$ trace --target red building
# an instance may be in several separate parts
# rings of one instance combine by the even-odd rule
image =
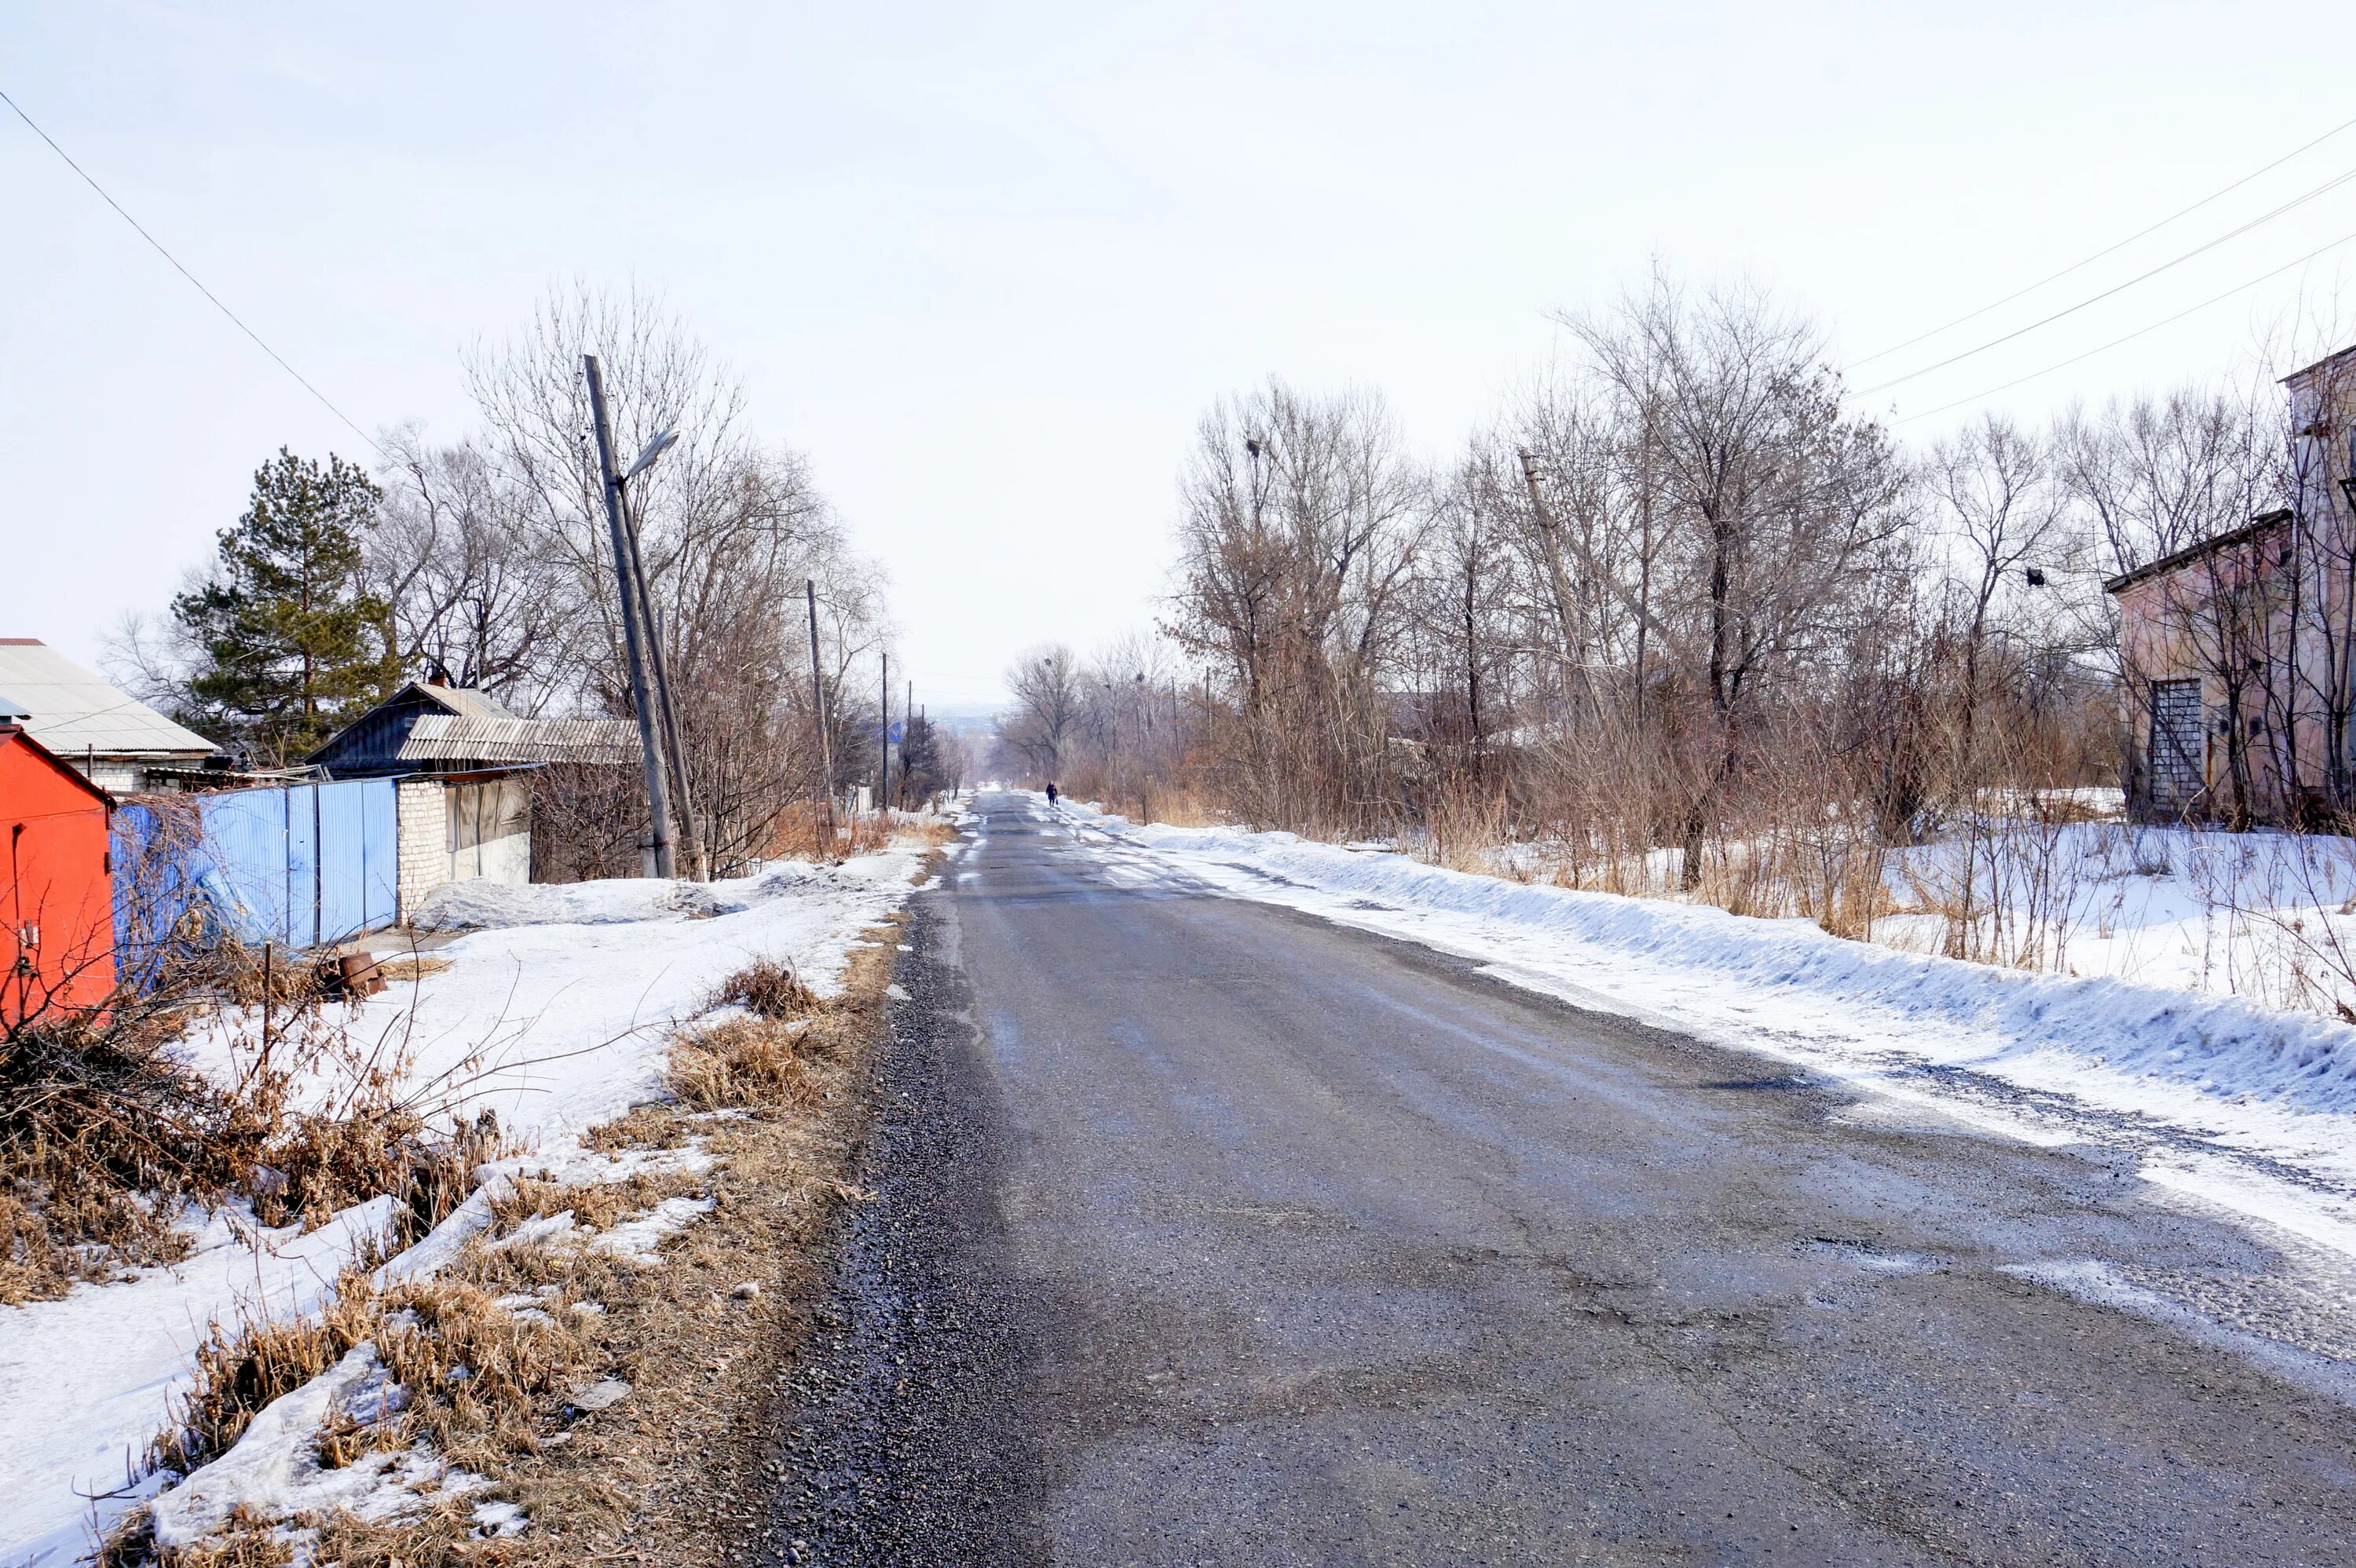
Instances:
[[[114,987],[114,963],[109,829],[110,796],[27,734],[12,704],[0,700],[0,1022],[8,1026],[58,1009],[102,1006]]]

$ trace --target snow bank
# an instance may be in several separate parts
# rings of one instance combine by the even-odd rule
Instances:
[[[586,1160],[572,1136],[659,1093],[667,1026],[696,1014],[718,983],[755,956],[788,959],[819,995],[834,994],[860,934],[905,901],[922,853],[896,848],[830,867],[783,862],[752,877],[704,886],[639,880],[523,888],[463,884],[444,890],[433,912],[439,928],[470,931],[435,952],[451,966],[349,1008],[349,1023],[359,1038],[405,1040],[412,1054],[410,1083],[449,1092],[468,1114],[488,1104],[509,1132],[539,1147],[529,1163],[565,1180],[585,1179]],[[187,1262],[106,1286],[78,1286],[66,1299],[0,1309],[0,1568],[67,1563],[86,1549],[93,1509],[102,1522],[154,1488],[131,1484],[137,1459],[189,1381],[188,1356],[212,1324],[245,1309],[277,1317],[316,1311],[340,1268],[387,1225],[390,1199],[361,1206],[309,1235],[262,1230],[238,1216],[215,1216],[194,1229],[198,1250]],[[383,1278],[429,1272],[487,1220],[488,1198],[480,1189],[424,1243],[387,1267]],[[227,1070],[223,1035],[196,1036],[187,1050],[200,1069]]]
[[[1305,841],[1289,834],[1142,826],[1068,805],[1062,813],[1076,841],[1118,877],[1150,882],[1181,876],[1195,885],[1281,904],[1472,958],[1509,982],[1796,1062],[1823,1076],[1929,1105],[1982,1125],[2053,1142],[2094,1137],[2136,1151],[2147,1177],[2176,1192],[2270,1221],[2345,1253],[2356,1253],[2356,1029],[2313,1015],[2275,1012],[2241,1000],[2118,980],[2025,973],[1845,941],[1804,921],[1745,918],[1704,906],[1531,885],[1431,867],[1395,854]]]
[[[2145,1075],[2212,1097],[2271,1100],[2305,1112],[2356,1113],[2356,1029],[2314,1016],[2276,1012],[2229,997],[2191,997],[2179,990],[2098,978],[2045,976],[1873,946],[1828,935],[1810,921],[1740,917],[1712,907],[1518,883],[1429,866],[1396,854],[1357,852],[1278,834],[1151,827],[1125,828],[1122,837],[1143,847],[1234,859],[1306,888],[1547,933],[1658,965],[1830,1004],[1875,1006],[1905,1021],[1968,1028],[1993,1050],[1992,1062],[2023,1051],[2065,1050],[2125,1073]]]

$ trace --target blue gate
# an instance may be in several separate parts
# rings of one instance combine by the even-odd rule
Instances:
[[[115,813],[116,921],[119,950],[134,970],[175,933],[187,936],[192,913],[203,926],[255,944],[267,941],[295,949],[325,945],[393,922],[396,916],[398,851],[396,784],[391,778],[206,793],[157,805],[130,804]]]

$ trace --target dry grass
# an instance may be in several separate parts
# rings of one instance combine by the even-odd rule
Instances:
[[[798,805],[779,815],[759,853],[760,859],[787,859],[831,861],[887,848],[898,827],[887,815],[871,812],[866,814],[835,813],[830,835],[827,819],[808,805]]]
[[[376,966],[376,974],[386,982],[414,981],[449,969],[453,964],[449,958],[429,954],[417,954],[380,961]]]
[[[806,1018],[819,1008],[819,1001],[790,962],[762,957],[725,979],[704,1002],[705,1012],[731,1005],[744,1008],[764,1020],[786,1021]]]
[[[798,1039],[785,1025],[757,1017],[736,1017],[679,1030],[670,1046],[666,1078],[669,1087],[683,1104],[701,1111],[755,1105],[806,1106],[814,1091]]]
[[[372,1041],[353,1037],[340,1012],[320,1006],[313,965],[295,965],[284,986],[276,962],[252,971],[255,997],[271,997],[269,1008],[213,1013],[214,1026],[230,1033],[229,1082],[217,1083],[182,1063],[171,1046],[212,1004],[126,997],[106,1014],[46,1017],[0,1038],[0,1306],[59,1296],[78,1280],[106,1281],[129,1269],[179,1262],[189,1243],[172,1221],[188,1203],[209,1209],[243,1199],[264,1225],[318,1225],[349,1206],[389,1192],[404,1200],[399,1242],[423,1232],[464,1195],[471,1166],[499,1152],[497,1125],[487,1118],[451,1133],[436,1104],[409,1090],[406,1041],[394,1034]]]
[[[618,1559],[669,1563],[714,1563],[764,1515],[772,1371],[785,1364],[807,1327],[799,1307],[822,1284],[814,1245],[837,1206],[857,1195],[844,1181],[866,1102],[855,1090],[880,1029],[901,926],[895,920],[852,954],[842,995],[790,1020],[753,1016],[736,1021],[794,1041],[794,1092],[782,1102],[766,1089],[743,1101],[750,1115],[712,1121],[686,1105],[642,1105],[584,1141],[603,1151],[675,1147],[692,1136],[718,1161],[702,1178],[657,1171],[603,1186],[519,1180],[495,1203],[493,1227],[439,1275],[375,1292],[362,1275],[348,1275],[327,1316],[310,1326],[242,1325],[215,1337],[188,1425],[206,1428],[173,1451],[185,1461],[216,1451],[266,1403],[369,1339],[413,1400],[388,1420],[337,1422],[323,1435],[322,1460],[348,1464],[371,1450],[429,1443],[448,1461],[490,1479],[493,1490],[425,1501],[415,1515],[368,1524],[345,1518],[245,1521],[201,1551],[157,1554],[129,1517],[104,1561],[181,1568],[273,1568],[293,1560],[290,1526],[313,1562],[406,1568],[425,1564],[553,1565]],[[714,1212],[664,1248],[666,1267],[650,1270],[579,1245],[502,1243],[525,1221],[570,1211],[577,1224],[602,1230],[690,1189],[711,1198]],[[520,1504],[532,1522],[520,1537],[483,1539],[470,1508],[491,1496]],[[571,1391],[607,1375],[632,1384],[629,1399],[593,1415],[568,1405]],[[499,1303],[529,1295],[535,1305],[520,1316]]]
[[[187,1254],[187,1242],[168,1221],[183,1203],[218,1204],[254,1172],[259,1140],[222,1094],[162,1049],[170,1033],[161,1019],[118,1014],[111,1018],[58,1017],[13,1030],[0,1045],[0,1305],[59,1296],[76,1280],[103,1280],[129,1268],[176,1262]]]
[[[926,817],[913,820],[903,820],[897,825],[894,837],[894,842],[902,846],[936,850],[958,839],[960,831],[955,824],[939,817]]]

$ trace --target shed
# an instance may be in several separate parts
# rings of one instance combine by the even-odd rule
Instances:
[[[0,1021],[11,1027],[48,1012],[91,1009],[103,1004],[115,986],[108,795],[31,736],[18,712],[0,714],[0,837],[5,837],[5,884],[0,884]]]
[[[530,880],[531,816],[526,774],[549,763],[627,764],[638,757],[638,735],[631,721],[600,719],[535,719],[515,715],[486,692],[432,683],[412,682],[348,724],[306,759],[328,776],[341,779],[390,777],[398,779],[399,907],[405,922],[426,894],[444,882],[478,879],[521,885]]]
[[[420,720],[427,717],[503,720],[514,720],[517,717],[488,694],[476,689],[412,680],[345,726],[305,760],[336,778],[416,772],[416,766],[402,760],[402,750]]]
[[[0,690],[24,709],[23,728],[52,754],[62,759],[103,789],[123,794],[138,793],[166,784],[161,774],[200,768],[220,748],[35,638],[0,638]]]

